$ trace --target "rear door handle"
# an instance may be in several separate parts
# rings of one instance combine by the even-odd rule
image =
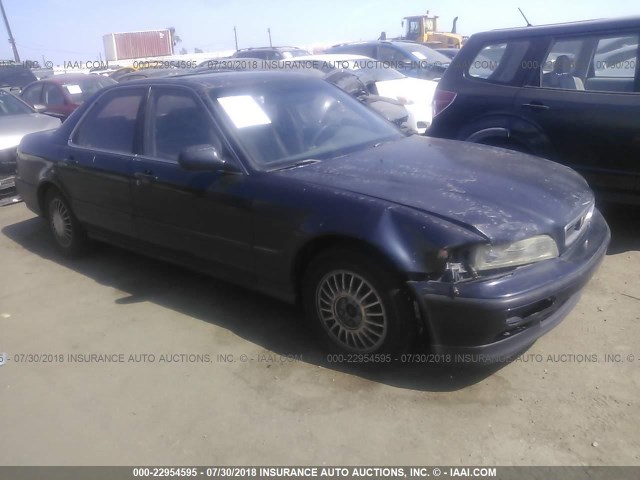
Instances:
[[[137,186],[148,185],[158,179],[150,170],[146,170],[143,172],[138,172],[134,173],[135,182]]]
[[[550,109],[550,107],[539,102],[530,102],[532,103],[528,103],[522,104],[522,107],[527,109],[541,111],[545,111]]]

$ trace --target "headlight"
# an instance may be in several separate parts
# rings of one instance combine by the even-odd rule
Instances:
[[[472,266],[475,270],[479,271],[518,266],[536,262],[543,260],[557,257],[559,254],[556,242],[549,235],[542,235],[503,245],[481,245],[476,247],[471,251],[470,260]]]

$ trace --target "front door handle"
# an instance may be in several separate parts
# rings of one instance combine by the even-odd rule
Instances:
[[[157,177],[153,173],[148,170],[143,171],[145,172],[136,172],[134,175],[136,186],[147,185],[157,180]]]
[[[545,111],[550,109],[550,107],[539,102],[534,102],[522,104],[522,107],[528,109],[536,111]]]

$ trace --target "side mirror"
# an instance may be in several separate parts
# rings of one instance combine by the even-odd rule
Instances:
[[[190,171],[214,171],[237,172],[238,170],[236,167],[220,157],[218,150],[211,145],[197,145],[189,147],[180,153],[178,160],[180,166],[184,169]]]
[[[46,110],[47,109],[45,105],[39,104],[34,104],[33,107],[37,114],[38,113],[44,113]]]

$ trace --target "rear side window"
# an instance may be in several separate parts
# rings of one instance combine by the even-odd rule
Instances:
[[[508,84],[513,83],[519,73],[523,73],[527,67],[525,58],[531,42],[524,40],[518,41],[504,42],[487,45],[483,47],[470,64],[467,71],[469,76],[478,79],[484,80],[495,83]]]
[[[537,85],[546,88],[567,90],[627,93],[634,91],[635,79],[638,62],[638,35],[597,36],[593,35],[575,38],[555,38],[543,62],[542,74]]]
[[[73,141],[76,145],[88,148],[130,154],[134,152],[134,146],[136,127],[136,122],[145,90],[140,89],[108,93],[97,101],[82,121],[74,136]]]

